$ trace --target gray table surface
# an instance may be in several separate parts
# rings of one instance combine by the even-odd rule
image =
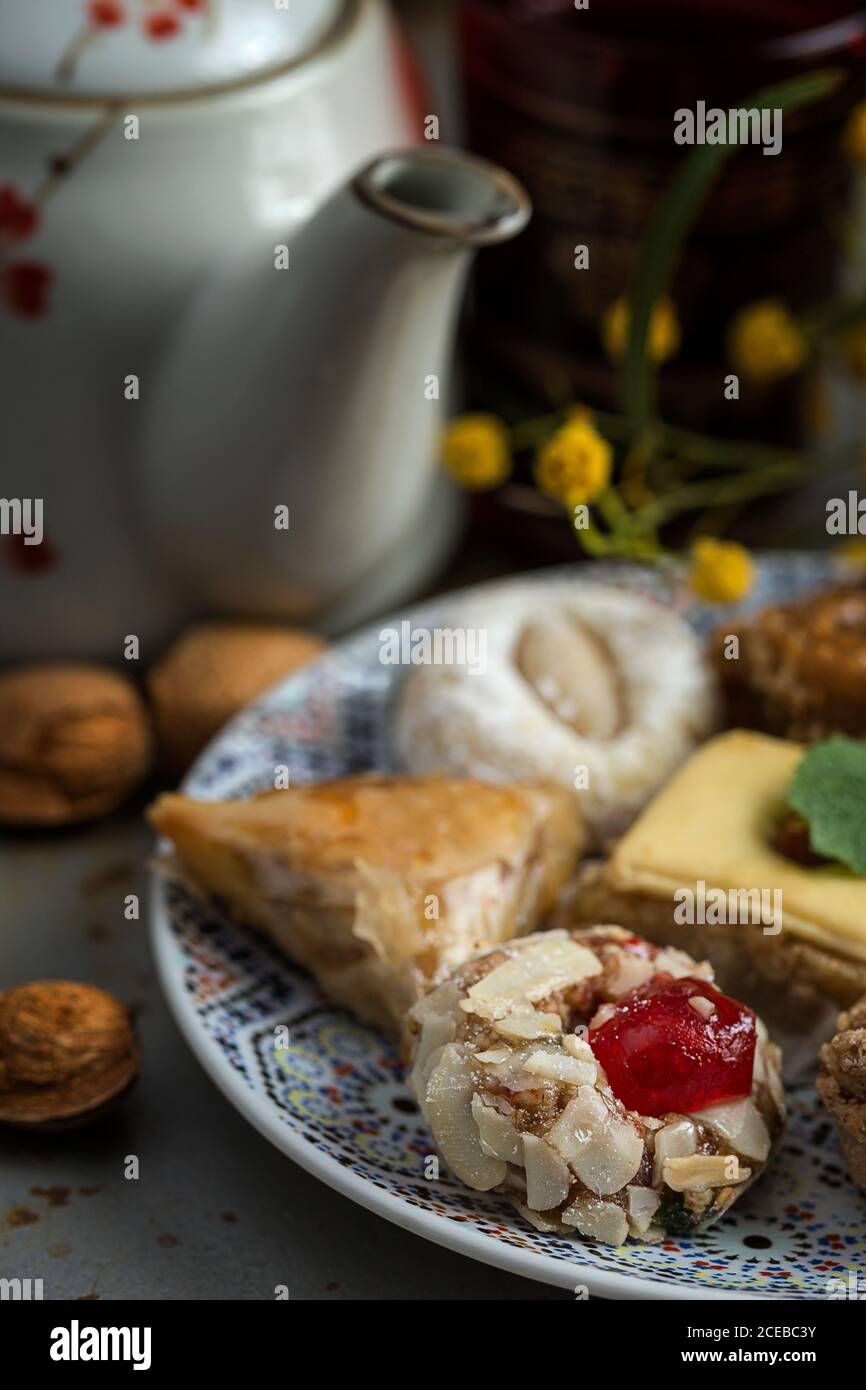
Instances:
[[[161,996],[151,960],[146,926],[148,834],[137,807],[88,828],[56,835],[5,837],[0,848],[0,901],[2,905],[0,989],[38,978],[84,979],[114,992],[135,1008],[145,1057],[140,1080],[114,1113],[88,1129],[42,1136],[0,1131],[0,1277],[42,1278],[45,1299],[273,1299],[276,1285],[286,1285],[293,1299],[486,1299],[567,1298],[571,1295],[503,1273],[426,1242],[367,1212],[306,1174],[259,1135],[224,1099],[188,1051]],[[130,892],[140,893],[142,921],[124,921],[123,899]],[[123,1173],[126,1156],[138,1156],[141,1177],[130,1182]]]

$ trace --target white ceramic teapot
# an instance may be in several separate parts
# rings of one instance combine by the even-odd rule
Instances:
[[[420,138],[420,115],[388,14],[375,0],[0,0],[0,550],[0,657],[119,654],[125,635],[138,634],[145,655],[196,611],[267,614],[340,625],[403,592],[441,553],[454,518],[434,462],[439,403],[459,293],[471,249],[513,235],[529,217],[525,195],[507,174]]]

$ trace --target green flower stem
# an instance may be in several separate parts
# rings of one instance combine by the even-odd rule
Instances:
[[[687,540],[690,544],[700,537],[709,535],[715,537],[722,535],[732,524],[743,509],[749,499],[741,500],[717,509],[709,509],[701,512],[689,528]]]
[[[580,543],[587,553],[596,558],[609,556],[612,552],[607,538],[601,533],[590,516],[585,527],[578,528],[574,526],[572,528]]]
[[[593,410],[590,415],[600,431],[611,443],[632,445],[640,440],[648,456],[656,446],[686,456],[690,461],[711,467],[736,468],[740,467],[757,468],[800,458],[789,449],[746,441],[717,439],[655,420],[648,424],[643,435],[639,435],[627,417],[617,413]],[[536,448],[545,443],[567,417],[568,412],[556,412],[512,427],[510,432],[513,449]]]
[[[780,464],[774,468],[758,473],[749,473],[738,478],[702,480],[683,486],[649,504],[635,513],[635,525],[637,529],[656,529],[683,512],[709,507],[722,507],[751,500],[756,497],[786,490],[802,476],[801,468],[787,464]]]
[[[646,347],[652,310],[659,299],[670,289],[687,235],[711,187],[726,160],[738,149],[737,145],[697,145],[679,167],[669,187],[655,211],[641,249],[629,295],[629,335],[622,367],[620,384],[623,412],[638,430],[652,415],[656,391],[656,372]],[[820,99],[835,89],[845,75],[840,71],[827,70],[801,75],[758,92],[739,104],[745,108],[767,108],[791,111]]]
[[[797,319],[798,326],[811,346],[825,337],[831,337],[866,320],[866,299],[856,299],[846,300],[840,299],[830,301],[805,313]]]
[[[628,528],[631,520],[631,516],[616,488],[609,486],[595,500],[595,505],[605,522],[612,532],[620,532]]]

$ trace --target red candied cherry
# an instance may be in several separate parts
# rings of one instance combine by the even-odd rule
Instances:
[[[206,0],[176,0],[180,7],[192,12],[199,12],[205,9],[206,4]]]
[[[2,268],[2,277],[0,281],[0,299],[12,313],[25,317],[37,317],[43,314],[47,307],[48,294],[54,277],[51,269],[41,263],[20,261],[8,264]]]
[[[161,10],[153,13],[145,18],[143,27],[146,33],[151,39],[159,41],[176,36],[181,30],[181,22],[176,15],[167,10]]]
[[[118,27],[126,22],[126,13],[124,7],[119,0],[89,0],[86,11],[88,19],[91,25],[98,28],[109,28]]]
[[[40,214],[37,206],[24,199],[11,184],[0,185],[0,239],[10,242],[16,242],[24,240],[33,234],[38,227]]]
[[[698,978],[661,975],[618,1001],[611,1016],[589,1035],[592,1050],[603,1067],[614,1095],[628,1108],[655,1118],[670,1112],[692,1113],[719,1102],[751,1094],[756,1035],[755,1016],[750,1010]]]

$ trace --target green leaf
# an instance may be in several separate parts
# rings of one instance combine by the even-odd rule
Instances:
[[[866,877],[866,743],[841,736],[835,736],[810,748],[796,769],[788,794],[788,803],[809,825],[811,847],[815,853],[848,866],[858,875]]]
[[[645,347],[653,305],[669,290],[675,274],[684,242],[702,204],[724,163],[740,147],[736,145],[705,145],[696,147],[682,163],[653,215],[647,235],[643,242],[629,296],[629,336],[622,369],[621,390],[623,408],[637,430],[644,425],[654,407],[654,371]],[[738,104],[741,109],[770,108],[789,112],[822,98],[839,86],[844,74],[837,70],[819,70],[764,89]]]

